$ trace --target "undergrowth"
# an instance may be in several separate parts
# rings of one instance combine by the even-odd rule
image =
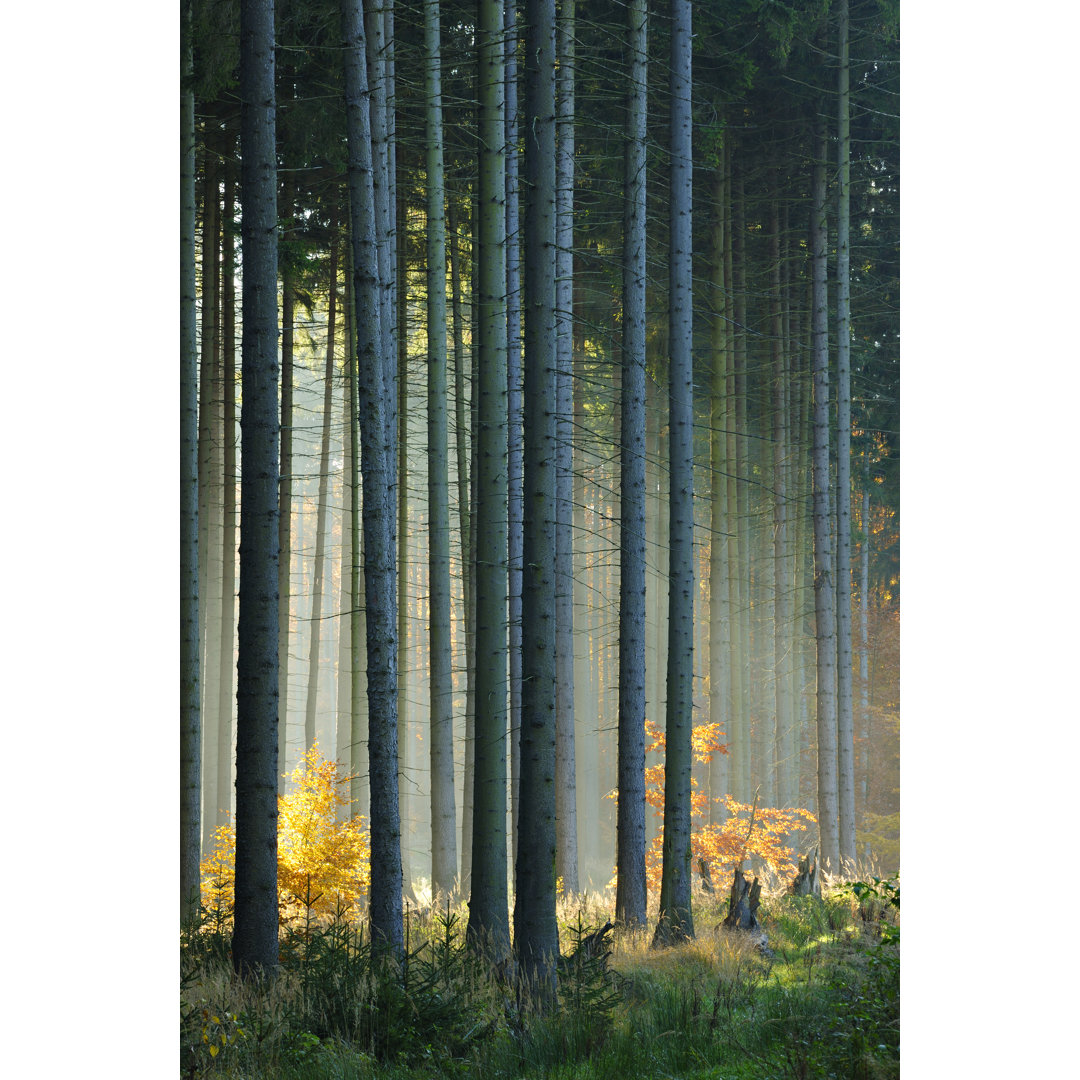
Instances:
[[[231,975],[227,922],[213,912],[181,937],[181,1077],[274,1077],[291,1080],[564,1077],[573,1080],[662,1076],[763,1080],[812,1077],[888,1080],[899,1076],[899,887],[895,881],[873,879],[827,886],[823,899],[766,893],[757,916],[769,939],[769,952],[760,951],[746,935],[722,929],[727,903],[703,894],[695,898],[695,941],[654,951],[649,933],[608,935],[601,950],[580,947],[610,914],[600,898],[562,904],[559,923],[563,952],[576,958],[559,963],[558,1003],[545,1011],[519,995],[508,968],[495,972],[465,947],[466,908],[447,905],[408,916],[406,957],[398,968],[374,957],[365,928],[342,917],[301,921],[282,930],[280,975],[269,985],[244,983]]]

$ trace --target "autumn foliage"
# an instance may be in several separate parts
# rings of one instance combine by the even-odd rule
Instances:
[[[361,898],[367,891],[370,879],[368,831],[360,815],[341,821],[338,808],[348,807],[348,799],[341,793],[347,782],[338,775],[337,763],[324,759],[316,745],[311,748],[291,775],[293,790],[278,799],[278,876],[279,910],[283,921],[303,913],[314,917],[331,916],[340,910],[350,919],[359,916]],[[208,911],[231,913],[234,893],[235,829],[231,824],[217,829],[215,849],[201,863],[203,904]]]
[[[707,863],[715,880],[746,858],[755,858],[766,863],[777,873],[785,873],[793,866],[797,834],[806,831],[809,823],[816,823],[815,817],[806,809],[780,809],[739,803],[728,794],[717,800],[725,807],[725,817],[721,825],[708,823],[710,798],[699,787],[695,778],[691,776],[691,852],[695,869],[703,858]],[[703,724],[695,727],[692,734],[692,752],[699,763],[708,763],[714,753],[728,753],[721,740],[723,734],[717,724]],[[661,819],[663,814],[665,771],[663,763],[646,766],[646,800]],[[663,833],[661,824],[660,834],[654,838],[646,855],[646,871],[649,888],[658,890],[661,882]],[[664,749],[666,737],[656,724],[646,720],[646,754]]]

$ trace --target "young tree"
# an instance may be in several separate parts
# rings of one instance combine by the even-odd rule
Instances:
[[[623,362],[621,392],[620,475],[621,502],[620,535],[618,781],[616,921],[630,927],[645,927],[647,902],[645,866],[645,597],[645,488],[646,178],[648,23],[647,0],[630,0],[627,10],[627,50],[630,66],[624,175],[623,304]]]
[[[180,695],[181,789],[180,814],[180,897],[182,922],[192,918],[198,911],[201,826],[200,803],[201,729],[200,718],[198,452],[196,275],[195,242],[195,144],[191,0],[186,0],[181,11],[181,236],[180,414],[181,434],[181,563],[180,594],[181,618]]]
[[[274,0],[240,0],[243,289],[241,529],[237,688],[236,811],[236,866],[233,965],[243,975],[275,973],[278,963],[277,851],[278,557],[277,217],[274,61]]]
[[[669,642],[668,646],[663,864],[659,918],[653,944],[668,944],[694,935],[690,902],[692,718],[694,572],[693,567],[693,494],[692,221],[691,0],[673,0],[671,50],[671,155],[669,349],[670,501]]]
[[[554,994],[558,933],[555,912],[555,578],[555,417],[554,413],[555,327],[555,0],[527,0],[525,7],[525,89],[524,112],[525,149],[524,280],[524,501],[522,602],[522,714],[518,844],[514,922],[514,944],[524,981],[534,986],[542,1001]]]

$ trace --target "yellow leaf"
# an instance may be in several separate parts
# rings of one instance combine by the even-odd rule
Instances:
[[[218,1052],[218,1047],[215,1045],[210,1045],[210,1051],[211,1057],[215,1057]]]

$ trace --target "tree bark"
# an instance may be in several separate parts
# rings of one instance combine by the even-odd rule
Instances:
[[[659,919],[653,944],[666,944],[695,935],[691,910],[690,824],[694,590],[693,551],[694,514],[693,507],[692,226],[691,7],[689,0],[673,0],[671,52],[671,160],[669,345],[670,349],[669,411],[670,449],[669,614],[663,860]]]
[[[186,0],[182,8],[181,41],[181,221],[180,240],[181,268],[180,373],[181,483],[180,584],[181,636],[180,675],[180,898],[182,923],[194,918],[198,911],[200,872],[201,810],[200,806],[201,736],[199,629],[199,528],[197,342],[195,230],[196,210],[192,22],[192,0]]]
[[[242,0],[240,29],[243,274],[241,531],[237,685],[236,838],[233,965],[240,974],[274,974],[278,965],[277,838],[278,598],[278,501],[277,218],[274,71],[274,0]]]
[[[293,358],[294,354],[295,292],[294,273],[291,259],[287,252],[279,252],[282,299],[279,479],[279,555],[278,574],[279,618],[278,665],[279,678],[278,725],[278,751],[279,773],[277,780],[278,796],[284,795],[287,758],[287,726],[289,694],[289,658],[291,617],[292,511]],[[294,220],[293,180],[286,174],[282,184],[282,218],[287,222],[282,238],[288,240]]]
[[[507,427],[505,221],[505,150],[503,13],[500,0],[481,0],[478,11],[479,189],[477,231],[478,399],[476,462],[476,669],[472,881],[467,937],[472,947],[499,962],[509,951],[506,845],[507,751],[506,739],[507,675]]]
[[[555,0],[527,0],[525,10],[525,119],[524,395],[524,502],[522,606],[523,670],[519,832],[514,920],[514,942],[522,976],[542,1003],[553,1001],[558,937],[555,915],[555,575],[555,416],[553,411],[555,355]]]
[[[646,237],[647,45],[648,25],[647,0],[630,0],[627,11],[630,85],[626,126],[623,285],[623,364],[621,394],[620,473],[621,506],[620,527],[619,694],[616,922],[631,928],[644,928],[647,920],[647,896],[645,868],[645,746],[644,742],[646,657],[645,652],[646,597],[645,441]]]
[[[454,774],[448,461],[447,372],[446,238],[440,22],[440,0],[432,0],[425,7],[427,226],[428,445],[430,676],[430,736],[432,859],[432,896],[452,894],[457,872],[457,849]]]

